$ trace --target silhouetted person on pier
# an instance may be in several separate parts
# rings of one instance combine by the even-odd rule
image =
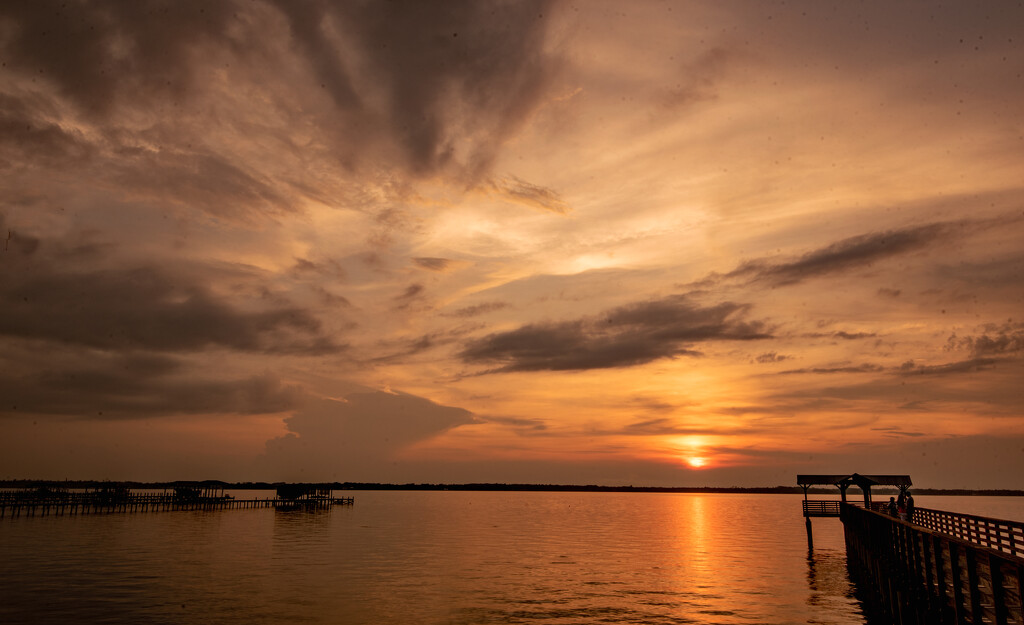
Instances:
[[[898,497],[896,504],[899,517],[901,521],[907,521],[906,508],[906,498],[905,491],[901,490]]]
[[[906,520],[909,522],[913,522],[914,500],[912,495],[908,490],[905,506],[906,504]]]
[[[890,516],[896,517],[898,513],[897,505],[896,502],[895,497],[891,497],[887,506],[887,511]]]

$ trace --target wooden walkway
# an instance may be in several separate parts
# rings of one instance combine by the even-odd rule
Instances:
[[[873,590],[865,596],[896,625],[1024,625],[1024,524],[1016,522],[921,508],[915,510],[913,522],[905,522],[877,511],[847,504],[840,507],[840,517],[844,526],[850,575],[858,585]]]
[[[172,494],[131,494],[112,497],[103,493],[57,493],[46,497],[34,493],[0,492],[0,518],[7,516],[16,517],[23,515],[30,516],[169,511],[271,508],[284,510],[301,509],[308,510],[329,508],[335,505],[353,505],[353,497],[342,497],[286,499],[277,497],[269,498],[238,499],[228,496],[188,498],[177,497]]]

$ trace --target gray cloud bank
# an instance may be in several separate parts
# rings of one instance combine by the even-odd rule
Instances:
[[[475,364],[497,364],[489,373],[500,372],[555,370],[580,370],[632,366],[663,358],[702,354],[690,347],[695,343],[719,340],[734,340],[745,341],[768,338],[772,335],[764,322],[744,320],[750,306],[728,302],[708,307],[699,306],[684,296],[671,296],[666,298],[615,308],[599,316],[561,322],[526,325],[514,330],[492,334],[470,342],[460,354],[465,362]]]
[[[295,389],[284,387],[274,375],[245,373],[202,373],[201,356],[213,350],[256,356],[315,356],[337,353],[344,348],[322,331],[320,320],[308,310],[285,302],[269,302],[219,294],[209,286],[219,273],[211,267],[187,267],[175,264],[110,267],[120,263],[112,247],[83,245],[59,239],[41,239],[11,232],[0,255],[0,334],[6,347],[0,359],[5,374],[0,390],[4,400],[0,414],[61,414],[121,418],[210,412],[267,413],[290,409],[298,396]]]
[[[261,310],[244,310],[215,296],[201,280],[170,268],[145,265],[113,269],[100,267],[102,260],[92,263],[80,258],[76,264],[61,256],[61,251],[36,239],[19,235],[13,250],[8,249],[0,266],[0,335],[44,340],[102,349],[148,349],[160,351],[198,350],[213,347],[252,352],[324,354],[337,351],[341,348],[321,333],[320,323],[309,311],[293,306],[279,306]]]
[[[290,433],[267,442],[264,460],[266,470],[289,479],[332,479],[354,481],[375,481],[391,479],[408,474],[402,466],[399,454],[411,444],[428,439],[458,426],[477,422],[472,414],[464,409],[440,405],[423,398],[407,394],[379,392],[351,393],[342,399],[310,399],[285,422]]]

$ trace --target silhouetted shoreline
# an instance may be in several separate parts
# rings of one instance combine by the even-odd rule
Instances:
[[[456,491],[567,492],[627,492],[650,493],[731,493],[754,494],[803,494],[803,488],[796,486],[752,487],[667,487],[531,484],[481,483],[450,484],[434,483],[408,483],[402,484],[355,482],[314,482],[319,486],[333,490]],[[186,485],[203,485],[235,490],[273,490],[290,482],[226,482],[217,480],[156,482],[89,480],[69,480],[65,481],[49,480],[18,479],[14,480],[0,480],[0,488],[51,488],[88,489],[109,487],[113,484],[133,489],[169,489]],[[1024,490],[1014,489],[967,489],[913,488],[914,494],[924,496],[1024,496]],[[810,488],[808,494],[836,494],[835,488]],[[876,491],[881,494],[898,491],[884,488]]]

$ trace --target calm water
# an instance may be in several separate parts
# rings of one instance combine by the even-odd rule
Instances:
[[[798,495],[440,492],[355,492],[356,504],[318,513],[249,510],[0,518],[0,623],[338,623],[342,624],[475,623],[867,623],[847,577],[841,523],[834,519],[814,520],[815,549],[809,554]],[[919,498],[918,505],[1021,519],[1024,506],[1017,498]]]

